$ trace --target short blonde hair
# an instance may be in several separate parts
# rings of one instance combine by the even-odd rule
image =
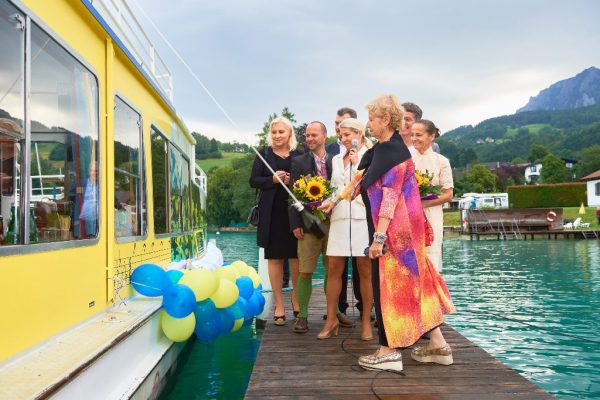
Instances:
[[[268,146],[272,146],[272,141],[271,132],[272,126],[276,123],[282,123],[288,128],[291,133],[288,143],[290,150],[296,149],[297,145],[297,140],[295,135],[295,131],[291,121],[284,117],[276,117],[270,122],[269,127],[269,131],[267,135],[267,142]]]
[[[390,117],[390,122],[389,126],[395,131],[400,129],[403,123],[404,109],[397,98],[393,95],[384,95],[377,97],[367,104],[366,108],[369,113],[381,118],[388,114]]]

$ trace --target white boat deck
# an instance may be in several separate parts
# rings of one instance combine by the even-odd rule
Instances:
[[[43,344],[18,358],[9,360],[0,366],[0,399],[32,399],[56,395],[62,398],[71,397],[60,394],[66,384],[78,380],[87,387],[87,393],[78,389],[74,392],[70,389],[71,393],[85,393],[85,398],[118,398],[124,393],[135,391],[138,385],[132,384],[130,365],[131,361],[141,369],[149,369],[136,374],[134,381],[143,380],[155,364],[148,357],[160,359],[172,343],[160,333],[159,319],[155,315],[161,304],[160,300],[143,298],[128,301],[127,306],[102,313],[88,321],[50,339]],[[144,325],[150,325],[147,333],[134,340],[133,346],[121,346],[119,356],[126,359],[127,364],[110,354],[113,349],[127,341],[131,342],[135,332]],[[100,374],[96,374],[92,377],[84,377],[92,365],[97,369],[100,365]],[[114,379],[118,375],[129,375],[128,382],[119,383],[119,379]],[[99,376],[110,378],[112,374],[113,379],[100,380]],[[110,382],[110,387],[101,387]],[[136,351],[140,346],[144,351]],[[131,386],[129,389],[123,385]]]

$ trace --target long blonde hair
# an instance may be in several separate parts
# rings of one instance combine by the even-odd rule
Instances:
[[[281,116],[282,117],[277,117],[272,120],[269,125],[269,131],[267,135],[267,142],[268,146],[272,146],[272,141],[271,132],[272,126],[276,123],[282,123],[288,128],[291,133],[288,143],[290,151],[296,149],[297,145],[297,141],[294,128],[290,120],[286,118]]]

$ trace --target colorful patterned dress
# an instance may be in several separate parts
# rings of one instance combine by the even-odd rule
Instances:
[[[373,224],[376,228],[380,217],[391,219],[388,229],[386,244],[389,251],[379,258],[379,274],[380,296],[381,311],[385,333],[389,347],[394,348],[408,347],[418,341],[422,334],[443,323],[444,314],[456,311],[445,283],[426,255],[424,233],[424,217],[412,159],[408,159],[391,168],[366,188],[369,200]]]

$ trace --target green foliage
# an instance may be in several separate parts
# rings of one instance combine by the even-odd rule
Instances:
[[[508,188],[509,203],[511,208],[530,208],[553,207],[574,207],[586,202],[586,183],[564,183],[562,184],[549,184],[521,186],[512,186]]]
[[[544,158],[549,152],[547,148],[545,146],[537,144],[533,144],[531,147],[528,157],[528,161],[531,163],[536,163],[541,162]]]
[[[235,177],[235,170],[230,166],[224,166],[224,167],[213,169],[208,177],[207,209],[208,223],[212,225],[221,226],[226,226],[240,219],[240,215],[235,209],[230,206],[231,200],[236,192]]]
[[[578,153],[578,162],[575,166],[575,172],[577,177],[581,178],[594,172],[600,169],[600,144],[596,144],[583,150]]]
[[[449,158],[453,167],[460,167],[466,165],[460,156],[471,148],[477,155],[477,160],[484,162],[513,160],[517,157],[528,158],[533,145],[540,145],[560,157],[576,159],[579,152],[588,147],[600,143],[600,103],[593,106],[567,110],[537,111],[525,112],[489,119],[475,126],[463,126],[446,133],[438,140],[442,153]],[[495,139],[486,143],[486,138]],[[482,139],[483,143],[477,143],[478,139]]]
[[[480,164],[474,164],[465,171],[463,178],[456,181],[456,192],[458,196],[469,192],[483,193],[496,192],[496,184],[495,186],[496,177],[492,171],[487,166]]]
[[[568,172],[563,160],[553,154],[549,153],[543,159],[542,164],[542,168],[540,173],[542,182],[547,184],[552,183],[559,183],[567,181],[567,176]]]
[[[267,145],[267,139],[269,132],[269,126],[272,120],[280,116],[276,113],[272,113],[274,114],[269,115],[266,122],[264,123],[263,128],[261,132],[257,133],[259,140],[259,146],[261,147]],[[294,124],[297,122],[295,118],[295,114],[291,113],[287,107],[284,107],[280,115],[290,120]]]

